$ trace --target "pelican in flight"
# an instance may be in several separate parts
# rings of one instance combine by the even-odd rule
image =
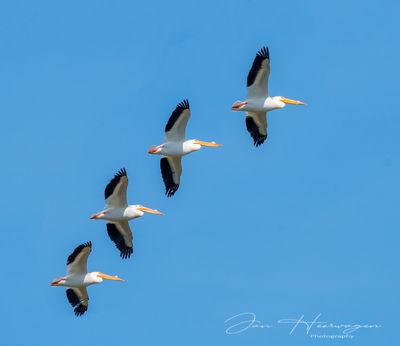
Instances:
[[[278,109],[285,107],[286,104],[300,105],[304,105],[305,103],[297,100],[293,100],[282,96],[278,96],[272,97],[268,95],[268,80],[270,72],[270,59],[268,47],[264,47],[257,52],[257,53],[247,77],[247,92],[248,96],[246,101],[236,101],[232,106],[233,111],[246,111],[246,126],[248,131],[253,139],[255,147],[257,147],[264,143],[267,137],[267,117],[266,113]]]
[[[202,146],[213,147],[218,147],[221,145],[214,142],[208,142],[197,140],[198,139],[185,140],[185,135],[187,123],[190,117],[190,109],[188,100],[186,99],[179,103],[171,115],[165,127],[165,143],[153,147],[148,150],[148,153],[153,154],[157,154],[163,156],[160,161],[160,168],[165,187],[165,194],[169,197],[173,196],[179,187],[182,170],[181,157],[193,152],[200,150]]]
[[[120,256],[125,259],[130,257],[133,252],[133,236],[128,221],[135,218],[142,217],[145,212],[153,214],[162,215],[160,211],[148,208],[141,205],[128,205],[126,194],[128,183],[127,174],[125,168],[118,171],[105,188],[105,210],[91,216],[90,219],[101,219],[109,221],[106,225],[108,234],[110,238],[115,244],[117,248],[120,252]]]
[[[51,282],[51,286],[58,286],[67,287],[66,291],[67,299],[74,309],[75,316],[81,316],[88,310],[88,295],[86,287],[90,285],[101,283],[104,279],[116,281],[124,281],[116,276],[112,276],[99,272],[87,272],[87,265],[88,257],[91,252],[92,246],[91,241],[77,246],[67,260],[67,275],[56,279]]]

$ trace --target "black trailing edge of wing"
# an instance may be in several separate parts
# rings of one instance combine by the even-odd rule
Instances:
[[[246,117],[246,125],[247,129],[254,141],[254,145],[257,147],[264,143],[267,137],[267,135],[264,135],[260,134],[258,127],[255,122],[253,118],[249,117]]]
[[[257,74],[262,64],[265,59],[269,59],[269,51],[268,47],[262,47],[257,53],[250,70],[247,79],[247,87],[250,87],[254,82],[257,76]]]
[[[182,112],[186,109],[190,109],[189,103],[190,102],[186,99],[181,102],[180,102],[172,113],[167,123],[165,128],[165,132],[169,132],[179,117]]]
[[[132,255],[133,251],[133,248],[126,245],[125,242],[123,235],[121,234],[115,224],[111,223],[106,224],[107,228],[107,232],[110,238],[115,244],[117,248],[120,252],[120,257],[124,259],[128,258]]]
[[[127,176],[127,173],[125,168],[122,168],[117,172],[108,184],[105,189],[105,199],[107,199],[113,192],[115,188],[119,182],[122,176]]]
[[[160,167],[165,187],[165,193],[168,197],[172,197],[178,189],[180,184],[176,184],[173,179],[173,173],[169,164],[168,159],[165,157],[160,159]]]
[[[82,304],[82,303],[78,296],[73,289],[69,288],[66,291],[67,298],[69,302],[72,306],[74,308],[74,312],[76,316],[80,316],[84,314],[87,310],[88,309],[87,305]]]
[[[92,247],[92,245],[91,241],[89,241],[87,242],[82,244],[75,248],[71,255],[70,254],[67,260],[67,265],[71,264],[83,249],[87,247]]]

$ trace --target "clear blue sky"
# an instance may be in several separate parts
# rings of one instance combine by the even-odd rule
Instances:
[[[398,14],[400,9],[398,1],[194,1],[140,2],[110,1],[9,1],[0,5],[0,79],[2,220],[0,248],[1,270],[2,345],[70,345],[73,339],[75,345],[289,345],[391,345],[397,339],[400,278],[398,274],[400,155]],[[230,112],[232,102],[245,97],[245,80],[256,51],[264,45],[269,46],[271,55],[270,93],[307,101],[308,107],[289,106],[269,115],[269,136],[265,145],[256,149],[245,129],[243,114]],[[192,115],[187,132],[188,138],[217,141],[225,145],[217,150],[207,148],[184,159],[182,185],[174,198],[168,199],[164,196],[158,158],[146,154],[149,146],[163,142],[163,127],[174,106],[184,98],[190,99]],[[131,223],[137,245],[132,259],[123,261],[106,234],[105,223],[89,220],[89,216],[103,207],[103,187],[120,167],[126,167],[130,180],[128,195],[130,203],[140,203],[166,212],[165,218],[149,215]],[[126,283],[107,282],[89,288],[90,306],[86,315],[76,319],[62,289],[48,286],[53,277],[64,274],[66,258],[76,245],[89,240],[94,243],[88,269],[122,276]],[[275,322],[283,318],[313,318],[321,312],[324,322],[380,324],[382,328],[356,331],[354,340],[341,341],[315,340],[306,335],[304,325],[289,336],[289,327]],[[270,330],[251,330],[235,335],[226,335],[224,320],[245,311],[254,312],[264,324],[275,324]]]

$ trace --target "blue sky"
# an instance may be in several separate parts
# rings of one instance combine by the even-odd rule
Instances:
[[[0,6],[0,60],[2,184],[2,227],[0,249],[2,265],[2,344],[15,345],[85,345],[242,345],[389,344],[398,337],[396,322],[399,303],[398,250],[399,164],[398,63],[398,1],[194,1],[142,2],[110,1],[12,1]],[[245,80],[256,51],[266,44],[271,50],[270,93],[307,101],[308,107],[289,107],[269,114],[269,138],[263,146],[255,149],[246,131],[243,114],[230,112],[231,103],[246,96]],[[206,148],[184,159],[181,188],[171,200],[164,196],[158,158],[146,154],[149,147],[163,141],[163,128],[174,106],[184,98],[190,99],[192,115],[187,132],[188,138],[217,141],[225,145],[217,149]],[[150,215],[131,222],[136,244],[134,257],[123,262],[106,234],[105,224],[87,218],[103,207],[103,187],[120,167],[126,167],[130,181],[128,197],[131,204],[140,203],[166,212],[165,218]],[[80,243],[90,240],[94,243],[88,269],[122,276],[124,283],[107,282],[89,288],[90,306],[86,315],[76,319],[62,289],[48,286],[53,277],[64,274],[67,255]],[[311,340],[302,324],[291,336],[289,326],[276,322],[283,318],[312,320],[320,313],[321,320],[338,324],[379,324],[382,328],[357,330],[352,340]],[[235,335],[226,335],[225,319],[243,312],[254,312],[262,323],[274,325],[268,329],[250,329]]]

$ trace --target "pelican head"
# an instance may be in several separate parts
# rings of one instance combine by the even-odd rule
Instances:
[[[160,145],[156,146],[152,146],[148,151],[149,154],[160,154],[161,151],[164,147],[164,145]]]
[[[273,99],[279,108],[282,108],[286,106],[286,104],[299,105],[305,105],[305,103],[301,101],[291,99],[281,96],[274,96]]]
[[[243,108],[249,103],[246,101],[237,101],[233,103],[232,108],[231,106],[232,111],[236,111],[243,110]]]

